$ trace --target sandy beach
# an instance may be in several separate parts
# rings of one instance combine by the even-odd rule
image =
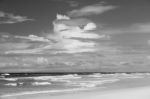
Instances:
[[[68,95],[56,96],[51,97],[51,99],[150,99],[150,87],[143,87],[141,88],[124,89],[112,91],[104,92],[101,93],[99,92],[88,93],[72,94]],[[47,99],[49,98],[46,96],[41,98],[40,97],[38,98],[35,99]],[[36,98],[32,98],[34,99]]]
[[[0,99],[150,99],[150,87],[141,87],[139,88],[132,88],[124,89],[116,90],[101,92],[84,92],[78,93],[78,92],[67,94],[61,95],[55,96],[57,95],[52,95],[52,96],[48,94],[39,94],[35,96],[36,95],[27,95],[23,96],[25,95],[22,96],[6,97]]]

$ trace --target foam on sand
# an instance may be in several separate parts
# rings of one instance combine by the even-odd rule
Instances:
[[[49,93],[53,93],[66,92],[77,91],[86,90],[88,89],[82,88],[73,88],[75,89],[71,89],[57,90],[51,90],[37,91],[31,91],[16,93],[9,94],[1,95],[0,97],[3,98],[12,97],[12,98],[17,96],[30,95],[38,94]]]

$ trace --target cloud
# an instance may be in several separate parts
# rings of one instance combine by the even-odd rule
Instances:
[[[24,42],[22,41],[31,42],[52,42],[50,40],[42,36],[33,35],[31,34],[27,36],[13,35],[12,35],[8,33],[0,33],[0,42],[3,42],[1,41],[6,42]]]
[[[68,14],[67,12],[68,16],[73,17],[88,16],[92,15],[96,15],[101,14],[107,11],[112,10],[118,7],[110,5],[95,4],[93,5],[85,6],[85,7],[78,9],[73,10],[68,12]]]
[[[66,1],[69,5],[71,7],[75,7],[79,6],[79,3],[76,1],[75,1],[70,0]]]
[[[131,29],[133,29],[134,32],[149,33],[150,33],[150,23],[138,23],[133,25],[132,24]]]
[[[33,35],[25,36],[14,36],[12,37],[16,40],[19,39],[20,41],[18,45],[16,44],[13,46],[19,46],[15,49],[9,49],[5,51],[5,54],[43,54],[47,53],[51,54],[64,53],[73,53],[92,52],[96,52],[98,49],[97,45],[99,44],[95,41],[94,40],[106,38],[109,37],[104,34],[101,34],[101,35],[94,32],[96,28],[97,27],[95,23],[87,19],[81,18],[77,19],[73,19],[67,16],[58,14],[56,18],[57,19],[53,21],[54,28],[54,32],[53,34],[49,34],[46,37]],[[24,43],[23,44],[23,45],[20,44]],[[6,35],[5,37],[7,37]],[[26,47],[25,45],[26,43]],[[81,21],[78,21],[79,20]],[[19,47],[20,46],[20,49]]]
[[[70,20],[70,17],[66,16],[67,15],[63,15],[57,14],[56,17],[57,20]]]
[[[0,11],[0,24],[11,24],[23,22],[28,21],[32,21],[35,19],[30,19],[25,16],[13,15],[15,14],[10,13],[6,13],[2,11]]]
[[[64,39],[76,38],[91,39],[98,39],[99,37],[99,35],[91,32],[89,33],[88,34],[88,30],[92,30],[96,27],[90,26],[85,25],[83,29],[82,29],[78,26],[68,26],[64,24],[55,23],[57,24],[55,24],[54,22],[54,30],[58,35],[60,37]],[[91,24],[95,24],[93,23],[88,23]]]
[[[49,42],[51,41],[43,37],[41,37],[34,35],[30,35],[28,36],[15,36],[15,38],[26,39],[33,41],[45,42]]]
[[[88,23],[84,28],[85,31],[92,30],[96,29],[96,24],[94,23]]]
[[[81,38],[91,38],[95,39],[93,38],[98,38],[98,35],[94,33],[88,33],[89,30],[95,30],[96,28],[96,24],[89,20],[83,19],[74,19],[76,20],[70,19],[71,18],[65,16],[65,17],[63,16],[60,18],[61,15],[60,14],[58,18],[57,16],[57,19],[53,22],[54,28],[54,32],[63,38],[72,38],[76,37]],[[60,21],[57,21],[58,20]],[[78,21],[79,20],[81,21]]]
[[[70,20],[66,19],[68,20],[64,19],[60,19],[62,20],[58,19],[54,20],[53,23],[54,24],[55,22],[55,24],[59,23],[60,24],[64,24],[70,26],[76,26],[83,27],[90,22],[92,21],[86,18],[75,18],[73,19],[68,19]]]
[[[51,40],[49,40],[44,37],[37,36],[35,35],[23,36],[15,35],[11,35],[7,33],[4,33],[0,35],[0,53],[9,54],[13,53],[16,54],[21,53],[19,54],[28,53],[33,54],[41,52],[45,50],[46,49],[52,48],[51,47]]]
[[[33,45],[29,43],[25,43],[11,42],[7,42],[5,43],[0,43],[0,52],[1,54],[5,54],[10,51],[23,50],[27,49]]]
[[[114,34],[127,33],[150,33],[150,23],[149,22],[147,23],[136,23],[125,27],[117,28],[106,28],[100,32],[103,32],[101,33]]]
[[[98,44],[92,39],[99,39],[104,38],[107,36],[102,36],[94,32],[94,31],[96,28],[97,27],[95,23],[90,20],[82,18],[83,19],[79,18],[73,19],[67,16],[62,15],[58,15],[60,16],[53,22],[54,28],[54,32],[59,39],[61,47],[61,48],[65,50],[66,51],[61,51],[67,53],[71,53],[88,52],[94,52],[98,49],[95,46]],[[82,40],[88,40],[83,42]]]
[[[89,32],[91,33],[88,32],[96,29],[96,24],[90,20],[82,18],[76,19],[72,19],[67,16],[61,15],[57,15],[57,19],[53,22],[54,28],[54,32],[60,36],[62,38],[70,39],[71,38],[77,38],[92,39],[98,39],[99,37],[99,35],[92,32]]]

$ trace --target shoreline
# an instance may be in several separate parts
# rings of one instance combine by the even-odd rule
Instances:
[[[18,93],[13,94],[13,93],[8,94],[8,97],[7,95],[3,95],[3,97],[0,97],[2,99],[150,99],[150,77],[144,77],[144,78],[126,79],[121,80],[115,83],[107,84],[101,87],[92,88],[87,90],[85,89],[70,89],[73,91],[68,90],[61,92],[58,90],[56,93],[51,90],[39,91],[31,93],[30,92],[26,93],[27,92],[16,94]],[[132,97],[132,98],[130,97],[131,95]],[[105,87],[106,85],[106,89]]]
[[[18,96],[8,97],[1,97],[1,99],[150,99],[150,86],[144,86],[142,87],[127,88],[119,89],[114,89],[102,91],[98,90],[89,90],[83,91],[85,90],[79,91],[74,91],[66,93],[65,92],[62,94],[57,95],[53,95],[49,93],[45,93],[33,94],[35,95],[31,94]]]

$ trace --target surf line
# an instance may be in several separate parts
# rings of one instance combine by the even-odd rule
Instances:
[[[13,97],[17,96],[28,95],[38,94],[42,93],[40,94],[44,93],[42,94],[47,93],[55,93],[56,92],[57,93],[62,92],[66,92],[79,91],[86,90],[89,88],[75,88],[73,89],[59,90],[53,90],[39,91],[34,91],[24,92],[18,93],[8,94],[2,95],[0,96],[1,98],[8,97]]]

